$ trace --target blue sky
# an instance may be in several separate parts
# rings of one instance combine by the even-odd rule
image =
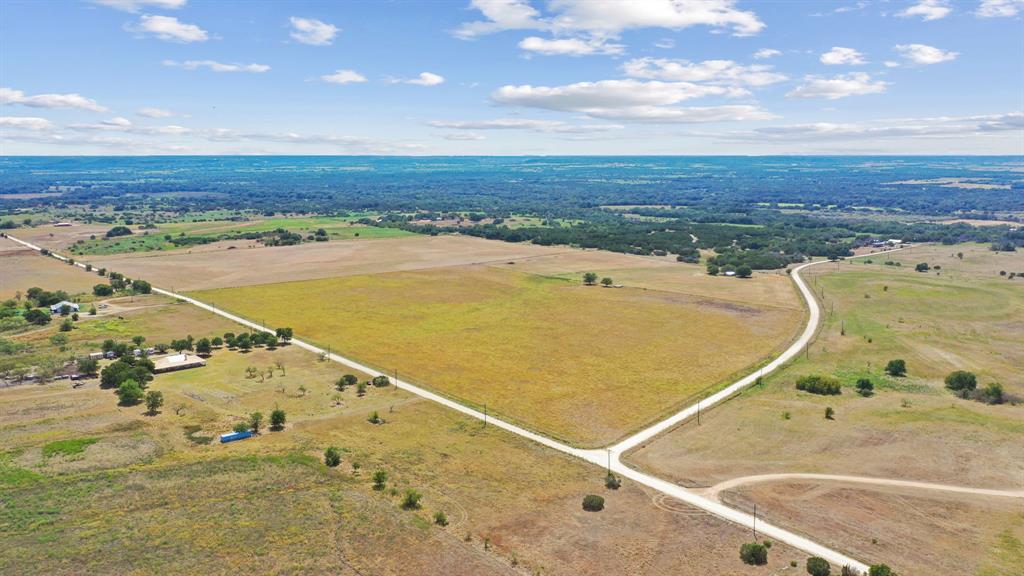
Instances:
[[[1024,0],[755,1],[751,0],[472,0],[416,2],[224,2],[193,0],[104,0],[71,2],[6,0],[0,4],[0,154],[818,154],[1024,154]]]

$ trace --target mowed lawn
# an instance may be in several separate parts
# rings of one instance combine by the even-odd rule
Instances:
[[[580,445],[603,445],[667,413],[784,347],[804,321],[800,310],[745,305],[652,290],[583,286],[579,281],[551,278],[484,266],[467,266],[200,291],[194,297],[267,324],[292,326],[298,336],[382,369],[480,407],[486,403],[489,412]]]

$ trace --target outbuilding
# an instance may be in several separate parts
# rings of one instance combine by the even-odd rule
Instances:
[[[57,303],[50,306],[50,312],[56,314],[61,313],[66,305],[71,312],[78,312],[80,309],[78,304],[67,301],[62,301]]]
[[[181,353],[154,359],[154,373],[162,373],[193,368],[202,367],[206,365],[206,361],[198,356],[185,353]]]

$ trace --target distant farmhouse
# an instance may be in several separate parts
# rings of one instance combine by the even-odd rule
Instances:
[[[206,366],[206,362],[198,356],[182,353],[158,358],[154,360],[155,369],[153,373],[162,373]]]
[[[77,312],[81,309],[78,304],[67,301],[62,301],[57,303],[50,306],[50,311],[54,314],[61,313],[66,305],[71,312]]]

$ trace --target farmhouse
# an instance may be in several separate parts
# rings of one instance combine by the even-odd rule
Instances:
[[[71,312],[79,312],[79,305],[71,302],[66,301],[62,301],[57,303],[50,306],[51,313],[60,313],[65,306],[67,306]]]
[[[206,361],[197,356],[184,353],[161,357],[154,360],[155,369],[153,373],[162,373],[187,369],[201,367],[206,365]]]

